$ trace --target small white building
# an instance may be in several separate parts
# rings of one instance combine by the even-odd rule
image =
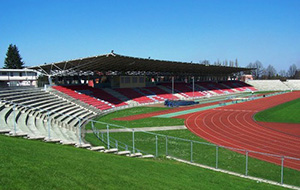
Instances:
[[[1,87],[16,86],[36,86],[37,84],[38,73],[34,70],[29,69],[25,68],[26,69],[0,69],[0,85]]]

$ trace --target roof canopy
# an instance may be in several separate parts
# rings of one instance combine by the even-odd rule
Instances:
[[[157,74],[174,75],[209,76],[228,75],[242,71],[250,70],[247,68],[242,68],[222,66],[217,66],[182,62],[148,59],[132,57],[110,53],[108,54],[96,56],[73,60],[59,62],[55,63],[47,64],[36,66],[31,68],[39,71],[44,74],[49,76],[64,75],[70,75],[87,73],[104,72],[108,72],[118,74],[134,74],[138,75],[145,74],[151,74],[155,73]]]

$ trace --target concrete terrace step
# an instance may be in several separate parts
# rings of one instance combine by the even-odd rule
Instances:
[[[154,155],[148,154],[149,155],[144,155],[140,157],[142,158],[154,158]]]
[[[92,146],[89,144],[79,144],[75,145],[77,148],[90,148]]]
[[[3,134],[11,132],[11,130],[7,129],[0,129],[0,134]]]
[[[143,156],[142,153],[133,153],[135,154],[130,154],[129,157],[142,157]]]
[[[90,147],[89,150],[96,151],[106,150],[105,149],[105,147],[103,146],[99,146],[95,147]]]
[[[47,142],[52,143],[61,143],[61,139],[50,139],[47,138],[43,141]]]
[[[105,153],[114,153],[118,152],[118,149],[116,148],[111,148],[113,149],[108,149],[103,152]]]
[[[129,151],[121,151],[116,153],[118,155],[130,155],[132,153]]]
[[[76,142],[66,141],[61,141],[61,144],[66,145],[70,145],[75,146],[76,144]]]
[[[29,136],[28,139],[33,140],[43,140],[47,137],[43,136]]]
[[[7,133],[10,135],[8,136],[21,137],[26,137],[28,134],[27,133],[19,132],[14,133],[12,130],[11,132]]]

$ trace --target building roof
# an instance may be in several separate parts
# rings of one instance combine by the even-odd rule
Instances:
[[[192,63],[160,60],[140,58],[125,56],[113,53],[84,58],[54,63],[41,65],[32,67],[29,69],[35,69],[46,75],[53,76],[57,75],[61,75],[78,74],[86,72],[108,72],[121,73],[132,72],[137,74],[154,73],[161,73],[173,75],[215,75],[213,76],[222,75],[226,75],[242,71],[249,70],[248,68],[231,67],[225,66],[220,66],[208,65]]]
[[[0,72],[38,72],[35,70],[25,68],[23,69],[1,69],[0,67]]]

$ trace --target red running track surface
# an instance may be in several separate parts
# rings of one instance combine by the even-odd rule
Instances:
[[[185,118],[185,124],[190,131],[203,138],[217,145],[249,150],[250,151],[254,151],[291,157],[300,158],[300,137],[262,126],[253,119],[254,114],[258,112],[295,99],[300,98],[300,92],[293,92],[275,96],[263,98],[252,101],[230,105],[225,107],[189,114],[183,116],[179,116],[176,118]],[[249,153],[249,156],[277,164],[281,164],[281,158],[279,157],[268,156],[255,153]],[[300,161],[287,158],[284,158],[284,166],[299,170],[300,170]],[[238,152],[245,154],[245,152],[237,151]]]
[[[288,134],[294,136],[299,137],[300,139],[300,124],[288,123],[283,123],[267,122],[258,122],[258,124],[264,127],[277,131]]]

